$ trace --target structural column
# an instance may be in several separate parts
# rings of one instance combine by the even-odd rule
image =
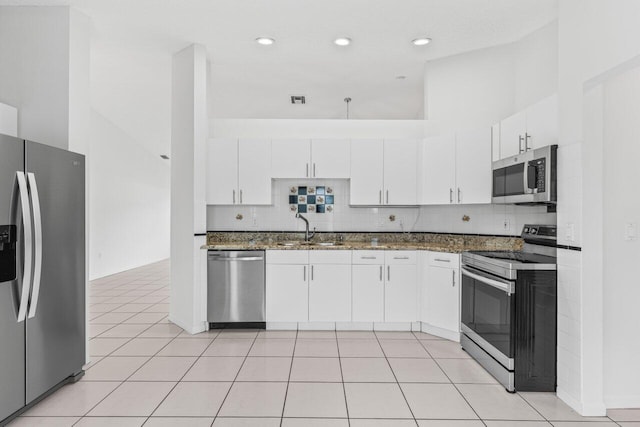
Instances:
[[[208,132],[206,102],[206,72],[207,66],[206,51],[203,46],[194,44],[173,55],[172,90],[171,186],[171,291],[169,320],[191,333],[203,332],[206,328],[206,252],[199,249],[206,242],[205,159],[206,142]]]

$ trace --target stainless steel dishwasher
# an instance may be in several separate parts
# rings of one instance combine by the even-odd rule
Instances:
[[[265,323],[265,251],[215,251],[209,250],[208,259],[207,277],[208,285],[207,307],[208,321],[212,327],[243,325],[250,324],[257,327],[264,327]]]

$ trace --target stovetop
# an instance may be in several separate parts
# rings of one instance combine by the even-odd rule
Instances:
[[[530,253],[519,251],[469,251],[468,253],[492,259],[499,260],[511,261],[526,264],[556,264],[556,257],[549,256],[540,254]]]
[[[472,272],[485,272],[509,280],[516,280],[519,271],[526,270],[557,270],[557,262],[555,246],[557,230],[554,225],[534,225],[528,224],[523,227],[521,235],[525,243],[522,251],[469,251],[463,253],[461,259],[462,267]]]

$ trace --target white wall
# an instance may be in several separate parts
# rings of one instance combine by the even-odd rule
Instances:
[[[604,396],[606,407],[640,407],[640,369],[628,368],[636,365],[640,348],[640,340],[636,339],[638,322],[636,314],[640,297],[637,275],[637,264],[640,259],[640,243],[637,236],[633,239],[627,239],[626,224],[633,224],[637,228],[640,223],[640,199],[636,185],[640,180],[640,172],[638,165],[640,158],[640,80],[640,61],[636,61],[634,68],[606,81],[603,86],[603,115],[602,138],[604,142],[603,183],[602,187],[603,223],[603,276],[604,328]]]
[[[426,82],[426,98],[425,102],[426,118],[434,125],[433,134],[448,133],[455,130],[476,128],[491,125],[508,116],[514,112],[514,98],[515,80],[513,50],[510,44],[479,50],[434,61],[428,62],[425,68]]]
[[[514,60],[515,87],[514,98],[514,111],[519,111],[557,92],[558,88],[558,21],[554,21],[511,45],[513,50]]]
[[[0,103],[0,133],[11,136],[17,137],[18,117],[18,112],[16,108],[12,106],[6,104]]]
[[[155,153],[147,150],[136,140],[96,111],[91,114],[90,199],[90,276],[94,279],[168,258],[169,254],[170,164]]]
[[[62,148],[68,148],[69,128],[69,104],[70,74],[69,70],[70,52],[70,9],[66,7],[0,7],[0,57],[2,61],[0,68],[0,102],[7,103],[19,109],[18,137]]]
[[[487,48],[427,62],[425,69],[425,116],[432,125],[432,131],[437,134],[463,129],[472,129],[484,126],[489,126],[534,103],[556,92],[558,71],[557,64],[558,41],[557,37],[558,23],[555,21],[513,43]]]
[[[572,329],[579,332],[578,336],[559,336],[559,345],[577,350],[570,355],[567,351],[565,363],[579,370],[580,375],[559,375],[558,395],[583,414],[602,415],[605,408],[635,402],[632,406],[640,406],[637,391],[630,382],[636,380],[633,376],[616,375],[611,369],[620,369],[628,341],[635,331],[625,330],[627,334],[623,341],[611,342],[612,337],[622,338],[610,326],[610,313],[621,313],[629,322],[632,311],[624,311],[614,304],[602,303],[612,285],[606,277],[610,261],[605,257],[603,241],[603,213],[611,209],[602,199],[607,192],[618,190],[602,188],[607,179],[602,170],[606,161],[603,153],[609,153],[609,142],[603,139],[598,126],[594,126],[595,117],[599,95],[591,90],[585,90],[585,83],[603,73],[640,54],[640,28],[637,24],[640,13],[640,3],[634,0],[559,0],[559,59],[558,63],[560,124],[559,153],[581,153],[576,159],[580,164],[581,177],[566,181],[559,181],[558,196],[558,234],[565,240],[571,229],[577,230],[573,245],[582,245],[582,255],[573,260],[564,250],[559,252],[559,275],[566,275],[564,270],[570,263],[581,293],[565,307],[566,311],[578,315]],[[632,292],[634,276],[630,270],[622,270],[612,292],[616,295],[615,287],[620,285],[618,292]],[[571,293],[569,289],[564,289],[559,281],[559,293]],[[571,347],[569,340],[577,341],[577,347]]]

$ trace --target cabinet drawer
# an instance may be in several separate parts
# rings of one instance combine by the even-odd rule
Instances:
[[[388,265],[414,264],[416,264],[417,252],[415,251],[404,251],[400,250],[398,251],[385,251],[385,263]]]
[[[305,265],[309,263],[309,251],[305,250],[267,250],[266,253],[266,263],[269,264],[305,264]]]
[[[429,265],[434,266],[453,268],[455,269],[459,268],[459,263],[460,255],[455,253],[433,252],[428,252]]]
[[[351,250],[335,250],[309,250],[309,264],[351,264]]]
[[[377,265],[380,264],[384,264],[384,251],[380,250],[356,250],[352,252],[352,264],[357,265],[369,265],[373,264]]]

